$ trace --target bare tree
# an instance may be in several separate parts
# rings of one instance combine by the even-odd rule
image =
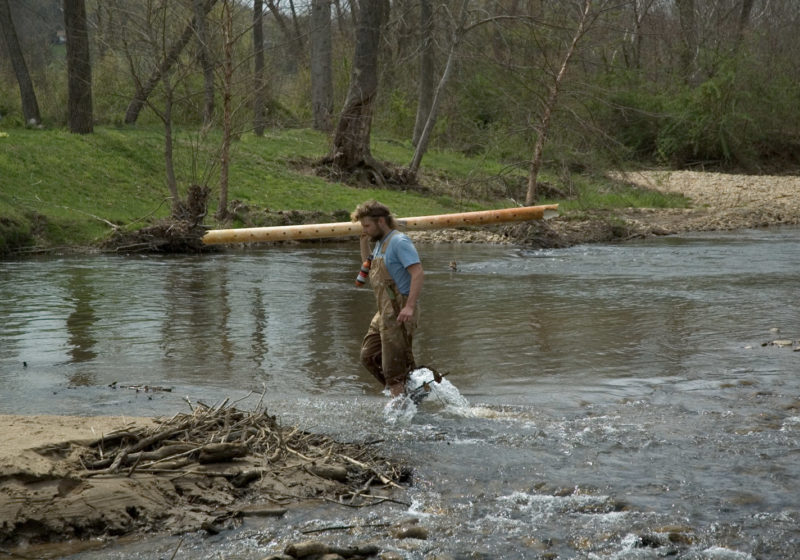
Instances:
[[[253,80],[254,78],[253,113],[254,118],[253,122],[254,132],[257,136],[263,136],[265,128],[265,92],[266,86],[264,74],[265,70],[264,51],[263,20],[263,0],[255,0],[253,4],[253,24],[252,28],[254,71]]]
[[[577,27],[570,44],[565,54],[558,72],[553,81],[543,107],[539,125],[537,139],[535,143],[529,169],[525,204],[529,206],[536,202],[538,174],[541,168],[543,151],[549,130],[552,114],[558,100],[560,87],[578,43],[588,28],[590,12],[592,5],[592,0],[584,0]]]
[[[357,28],[358,24],[360,20],[360,6],[358,0],[347,0],[347,4],[349,5],[349,10],[351,14],[352,24],[352,28]]]
[[[153,109],[163,121],[165,134],[164,142],[165,171],[167,187],[171,196],[171,213],[174,218],[179,219],[183,217],[185,213],[185,207],[178,190],[174,164],[174,156],[173,125],[172,110],[174,102],[174,89],[171,82],[169,71],[162,76],[163,87],[165,92],[165,106],[163,112]]]
[[[217,213],[215,217],[219,220],[225,220],[228,215],[228,189],[230,161],[230,152],[232,137],[232,89],[234,65],[233,60],[233,47],[236,40],[233,33],[233,20],[231,0],[223,0],[223,56],[223,120],[222,143],[220,152],[220,193]]]
[[[70,132],[84,134],[93,132],[92,72],[90,57],[89,40],[85,4],[85,0],[64,0],[64,12],[66,39],[68,86],[68,120]]]
[[[415,144],[415,151],[408,168],[411,177],[416,177],[423,158],[428,148],[430,138],[437,121],[445,89],[451,77],[456,65],[456,57],[466,34],[474,29],[487,24],[509,18],[516,18],[516,15],[507,16],[503,15],[487,17],[468,24],[467,21],[469,13],[469,0],[462,0],[457,21],[453,23],[454,29],[444,70],[433,92],[430,100],[423,101],[422,94],[420,96],[420,107],[417,114],[417,125],[421,120],[422,126]],[[512,10],[516,12],[516,6],[512,6]],[[426,107],[422,107],[424,101]]]
[[[190,38],[194,34],[196,21],[182,28],[182,22],[192,20],[193,6],[191,2],[181,4],[165,0],[148,4],[144,10],[121,1],[116,7],[119,15],[126,23],[118,32],[118,38],[123,48],[123,54],[127,57],[131,76],[136,84],[142,84],[141,74],[151,70],[148,95],[138,101],[150,108],[154,115],[160,119],[164,130],[163,146],[165,181],[171,202],[171,217],[175,220],[199,223],[204,215],[208,188],[191,185],[184,197],[179,187],[179,179],[176,170],[175,115],[180,113],[181,105],[191,98],[196,96],[196,92],[187,89],[190,78],[197,75],[197,68],[194,61],[180,56],[170,38],[175,29],[183,29],[182,33]],[[158,80],[153,79],[153,67]],[[207,128],[203,127],[200,133],[205,134]],[[168,65],[164,63],[172,57]],[[149,95],[157,91],[159,95]]]
[[[681,35],[681,44],[680,53],[681,69],[684,79],[687,84],[691,82],[694,74],[695,66],[695,60],[698,45],[696,23],[696,13],[695,0],[675,0],[679,16]]]
[[[290,8],[292,19],[293,31],[290,27],[283,9],[280,5],[280,0],[266,0],[266,4],[273,16],[279,28],[286,39],[287,45],[290,45],[290,52],[296,62],[300,63],[303,61],[305,49],[303,38],[300,31],[293,2],[291,3]]]
[[[164,74],[168,72],[178,59],[183,50],[195,34],[197,23],[194,16],[191,21],[187,24],[179,38],[166,50],[163,60],[159,63],[146,82],[136,81],[136,91],[128,106],[125,116],[125,124],[131,124],[135,123],[149,96],[159,83]],[[213,7],[218,0],[204,0],[203,9],[206,15]]]
[[[754,0],[742,0],[742,4],[737,26],[734,49],[737,53],[744,38],[745,30],[748,24],[754,3]]]
[[[414,129],[412,139],[412,145],[417,146],[431,111],[435,90],[435,81],[434,72],[435,60],[433,46],[434,14],[431,0],[420,0],[420,57],[418,103]]]
[[[8,0],[0,0],[0,31],[3,35],[18,84],[20,90],[22,110],[25,121],[30,124],[39,124],[41,120],[38,103],[33,85],[17,34]]]
[[[338,30],[341,36],[347,36],[349,35],[346,24],[344,15],[344,11],[341,4],[341,0],[332,0],[335,10],[336,17]]]
[[[644,38],[643,25],[646,18],[655,0],[634,0],[631,2],[633,14],[633,30],[625,33],[629,35],[630,43],[631,56],[628,62],[632,68],[637,69],[641,68],[641,59],[642,43]]]
[[[333,100],[331,4],[330,0],[312,0],[311,25],[311,86],[313,125],[315,129],[328,132],[332,127]]]
[[[455,57],[464,34],[470,29],[466,26],[467,10],[470,0],[463,0],[460,9],[459,21],[454,32],[445,68],[434,93],[416,148],[409,167],[410,172],[415,176],[418,171],[423,156],[426,152],[432,131],[438,117],[438,113],[442,97],[455,65]]]
[[[207,12],[204,6],[204,0],[193,0],[195,31],[198,48],[198,58],[203,72],[204,84],[204,95],[203,118],[204,126],[210,126],[214,112],[215,95],[214,78],[214,68],[212,59],[206,20],[207,16]]]
[[[288,0],[289,4],[290,12],[292,16],[292,19],[296,41],[299,48],[299,53],[301,54],[305,52],[305,42],[304,35],[301,29],[298,16],[297,11],[295,7],[294,0]]]
[[[377,165],[371,155],[370,146],[371,126],[374,106],[378,91],[378,56],[381,34],[381,28],[389,14],[389,0],[371,0],[362,4],[360,8],[360,19],[356,35],[355,53],[349,88],[343,109],[335,132],[332,152],[326,160],[330,162],[341,171],[352,172],[359,168],[364,168],[374,171]]]

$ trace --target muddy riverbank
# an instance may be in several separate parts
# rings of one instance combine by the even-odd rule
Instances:
[[[105,539],[133,533],[165,532],[176,534],[202,530],[211,535],[236,526],[244,517],[282,517],[291,506],[310,501],[329,501],[357,508],[395,500],[391,494],[409,480],[410,470],[375,455],[371,442],[342,443],[292,427],[284,427],[264,410],[244,412],[222,405],[211,407],[196,405],[190,414],[177,414],[171,418],[74,417],[0,415],[4,444],[0,449],[0,551],[23,553],[30,545],[75,539]]]

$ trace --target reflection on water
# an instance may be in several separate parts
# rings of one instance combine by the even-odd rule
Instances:
[[[189,388],[200,387],[201,394],[217,394],[220,388],[245,391],[266,386],[269,391],[285,395],[319,391],[344,383],[360,394],[373,385],[356,361],[358,346],[374,306],[371,292],[352,287],[352,252],[336,245],[329,250],[290,249],[205,257],[138,258],[100,257],[8,262],[0,289],[9,294],[0,305],[0,311],[7,319],[2,325],[3,347],[0,351],[1,367],[7,372],[26,360],[29,372],[52,390],[64,386],[63,380],[75,379],[74,385],[105,386],[115,381],[121,384],[171,384]],[[50,402],[36,402],[40,385],[34,382],[21,403],[5,391],[0,398],[0,408],[14,406],[20,412],[52,409]]]
[[[454,410],[428,398],[410,420],[389,426],[384,415],[385,396],[358,363],[359,345],[375,308],[371,291],[352,286],[359,264],[357,247],[350,243],[287,246],[198,257],[76,257],[5,261],[0,271],[0,413],[173,414],[185,406],[183,398],[213,401],[264,390],[264,402],[285,420],[352,440],[383,441],[386,451],[413,461],[416,475],[412,510],[431,530],[431,539],[405,555],[417,559],[444,552],[466,556],[478,550],[484,557],[535,558],[547,553],[567,558],[790,558],[800,551],[800,506],[796,491],[800,442],[800,352],[761,344],[775,338],[800,339],[800,303],[797,299],[800,234],[795,228],[760,232],[691,235],[616,246],[592,246],[550,251],[480,246],[419,246],[427,274],[415,352],[420,362],[438,369],[469,404]],[[178,558],[260,558],[277,549],[262,545],[266,531],[274,545],[298,536],[295,530],[324,523],[348,525],[376,514],[400,519],[410,512],[386,505],[379,513],[320,508],[294,512],[279,529],[251,523],[211,545],[200,537],[188,539]],[[117,552],[85,553],[80,558],[151,558],[157,549],[169,557],[176,543],[156,540]],[[174,386],[176,391],[148,397],[107,386],[112,383]]]
[[[252,314],[253,326],[251,353],[248,355],[258,369],[263,365],[265,356],[268,350],[265,333],[266,328],[267,318],[264,307],[264,296],[263,289],[259,287],[252,288],[253,298],[253,305],[251,310]]]
[[[75,363],[88,362],[97,357],[97,353],[93,349],[96,343],[92,333],[96,320],[92,303],[94,297],[90,268],[77,267],[67,270],[67,299],[74,305],[74,309],[66,318],[65,325],[68,336],[69,353],[71,362]],[[69,379],[71,386],[88,386],[94,384],[93,374],[78,370],[71,374]]]

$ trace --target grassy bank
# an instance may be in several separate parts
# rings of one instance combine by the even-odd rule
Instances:
[[[163,133],[159,128],[108,128],[81,137],[62,130],[11,129],[0,137],[0,254],[63,247],[87,247],[98,243],[116,228],[136,229],[168,216],[170,205],[164,178]],[[432,152],[425,158],[420,189],[405,191],[358,187],[327,181],[313,173],[312,163],[328,151],[328,138],[312,130],[276,130],[261,138],[245,134],[234,143],[229,183],[229,200],[237,200],[253,209],[316,211],[329,216],[343,216],[363,200],[376,198],[392,207],[398,215],[422,215],[510,206],[525,198],[525,165],[469,158],[455,153]],[[542,203],[559,202],[563,211],[636,206],[663,207],[684,205],[682,200],[584,175],[571,175],[560,179],[541,177],[567,195],[561,199],[546,199]],[[219,169],[217,151],[220,139],[213,134],[204,137],[196,130],[178,130],[175,151],[177,180],[182,193],[190,183],[218,185]],[[401,165],[409,161],[412,155],[411,145],[378,137],[372,142],[375,157]],[[214,212],[218,190],[213,189],[210,214]],[[218,225],[209,217],[208,225]]]

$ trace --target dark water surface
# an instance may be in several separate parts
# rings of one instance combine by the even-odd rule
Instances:
[[[0,414],[167,415],[189,410],[183,398],[212,402],[263,391],[268,409],[288,422],[350,440],[381,439],[384,450],[415,465],[416,483],[405,497],[411,508],[395,504],[359,511],[326,504],[290,512],[284,521],[247,521],[241,529],[211,537],[188,535],[174,558],[261,559],[310,528],[398,521],[414,514],[431,533],[428,541],[395,541],[379,529],[322,533],[323,538],[343,543],[373,539],[409,558],[538,558],[643,559],[667,557],[729,559],[800,557],[800,351],[800,229],[773,230],[689,235],[612,246],[594,245],[548,252],[496,246],[419,246],[426,272],[422,325],[415,345],[419,361],[445,372],[466,403],[452,406],[430,397],[412,419],[395,422],[384,413],[385,398],[357,362],[358,346],[375,307],[370,290],[352,287],[359,264],[356,244],[309,245],[241,251],[202,257],[62,257],[0,262]],[[71,556],[84,559],[172,557],[178,537],[150,539]],[[173,388],[172,392],[147,394],[108,385],[153,385]],[[794,347],[761,346],[774,339],[794,339]]]

